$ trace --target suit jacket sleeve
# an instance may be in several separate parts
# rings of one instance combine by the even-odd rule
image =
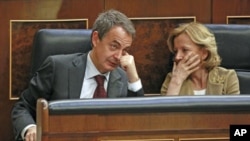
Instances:
[[[53,77],[52,72],[53,68],[52,66],[53,64],[49,57],[45,62],[44,62],[42,66],[38,71],[38,72],[34,74],[33,78],[31,79],[28,87],[20,96],[19,100],[13,106],[11,114],[12,122],[14,129],[15,139],[17,140],[21,138],[20,134],[25,127],[30,124],[36,124],[36,102],[38,98],[42,97],[46,99],[50,98],[49,97]]]

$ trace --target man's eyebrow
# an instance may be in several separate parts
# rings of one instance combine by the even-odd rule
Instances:
[[[113,40],[112,42],[117,44],[121,46],[121,45],[117,40]]]
[[[116,40],[113,40],[112,43],[116,43],[117,44],[121,47],[123,45],[119,44],[121,43]],[[126,50],[130,49],[131,46],[128,46],[123,49],[127,49]]]

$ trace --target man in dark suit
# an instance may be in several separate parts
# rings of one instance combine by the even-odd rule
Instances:
[[[99,97],[94,94],[97,86],[98,85],[95,79],[96,74],[104,76],[104,90],[98,93],[103,93],[101,97],[118,97],[139,96],[143,96],[144,94],[141,82],[137,72],[133,56],[126,51],[130,48],[135,35],[135,30],[130,20],[121,12],[114,10],[109,10],[100,14],[93,25],[91,38],[92,42],[92,50],[85,54],[80,53],[65,55],[57,55],[48,57],[41,66],[31,80],[28,87],[21,95],[19,99],[12,109],[12,120],[17,140],[19,139],[27,141],[36,141],[36,102],[38,98],[44,98],[50,100],[84,98],[88,98]]]

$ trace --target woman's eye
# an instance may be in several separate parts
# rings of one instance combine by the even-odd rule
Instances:
[[[188,52],[190,50],[186,49],[183,49],[183,52]]]

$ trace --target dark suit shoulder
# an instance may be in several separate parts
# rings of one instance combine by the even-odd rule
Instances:
[[[72,54],[68,54],[54,55],[50,56],[46,59],[48,63],[49,62],[55,62],[53,63],[60,65],[58,64],[62,64],[67,65],[65,64],[72,65],[79,65],[81,62],[82,64],[84,59],[85,61],[87,57],[87,53],[76,53]]]
[[[122,75],[126,75],[126,73],[121,67],[117,67],[117,69],[116,69],[119,74]]]
[[[57,61],[61,62],[59,61],[65,61],[63,62],[67,61],[71,61],[78,57],[85,55],[82,53],[75,53],[73,54],[67,54],[53,55],[48,57],[47,59],[51,59]]]

